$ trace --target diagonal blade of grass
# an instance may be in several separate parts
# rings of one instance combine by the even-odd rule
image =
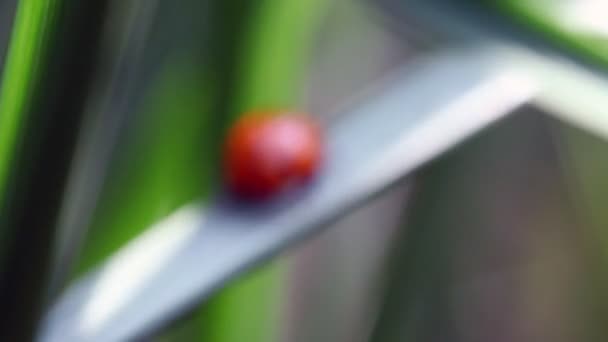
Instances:
[[[161,244],[145,244],[150,238],[134,241],[105,265],[72,287],[49,314],[41,339],[45,341],[70,340],[110,341],[126,339],[144,335],[167,324],[171,320],[189,310],[235,276],[275,254],[286,246],[317,231],[325,223],[401,178],[406,173],[507,114],[532,96],[535,91],[528,81],[508,72],[496,74],[493,67],[484,68],[485,63],[476,51],[473,55],[447,53],[425,66],[420,66],[381,95],[332,126],[328,133],[328,154],[330,158],[323,175],[309,191],[264,207],[246,210],[220,200],[206,210],[203,206],[185,207],[158,225],[153,236],[165,236],[154,240]],[[165,257],[146,268],[145,274],[130,273],[129,279],[139,284],[128,286],[124,283],[126,278],[114,275],[137,271],[128,267],[137,260],[166,245],[163,241],[171,242]],[[129,288],[135,296],[119,295],[115,290]],[[140,271],[145,265],[136,262]]]

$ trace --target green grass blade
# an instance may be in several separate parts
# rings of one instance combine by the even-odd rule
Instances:
[[[47,53],[48,45],[48,39],[54,28],[54,18],[61,0],[21,0],[18,6],[0,90],[0,208],[6,195],[12,162],[18,152],[20,140],[23,139],[25,118],[34,88],[40,77],[40,66]]]
[[[171,62],[155,82],[156,86],[150,91],[146,107],[142,109],[142,113],[130,140],[111,171],[110,178],[83,250],[77,269],[78,273],[85,271],[98,263],[155,221],[165,216],[180,205],[204,195],[204,189],[208,189],[213,161],[205,159],[212,155],[208,150],[215,148],[215,143],[208,141],[201,128],[211,126],[209,122],[210,116],[206,107],[205,80],[192,61],[179,59]]]
[[[241,62],[239,66],[239,87],[235,93],[236,114],[252,108],[278,108],[285,107],[290,108],[299,102],[299,96],[302,90],[304,76],[316,35],[319,31],[321,21],[330,6],[331,1],[317,0],[304,1],[292,0],[266,0],[259,8],[251,24],[249,34],[245,36]]]
[[[315,37],[324,14],[331,2],[323,0],[265,0],[253,13],[249,29],[244,36],[240,62],[238,69],[232,115],[238,115],[251,109],[287,109],[294,108],[301,93],[305,72]],[[238,342],[242,341],[261,342],[275,341],[279,339],[281,322],[281,315],[286,276],[286,267],[280,261],[259,270],[228,287],[206,305],[195,320],[199,322],[201,331],[200,340],[218,342]]]
[[[63,0],[22,0],[18,4],[0,91],[0,207],[2,255],[0,268],[3,275],[0,285],[0,303],[11,315],[1,322],[0,335],[6,340],[30,340],[35,332],[34,328],[42,313],[46,292],[53,241],[71,160],[76,146],[77,136],[85,114],[84,108],[91,88],[98,59],[101,33],[105,19],[107,0],[86,2]]]
[[[517,23],[530,28],[540,33],[557,45],[577,53],[591,61],[606,67],[608,66],[608,40],[606,36],[596,35],[592,35],[586,32],[579,32],[570,28],[560,13],[562,2],[550,1],[540,1],[510,0],[508,1],[497,1],[488,3],[511,16]],[[573,0],[572,3],[577,2]]]

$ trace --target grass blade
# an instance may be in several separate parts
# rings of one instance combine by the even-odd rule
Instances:
[[[2,278],[0,282],[0,304],[11,313],[0,325],[0,337],[7,340],[31,340],[45,298],[51,245],[69,168],[82,118],[84,105],[94,72],[101,29],[103,25],[106,1],[92,1],[85,3],[68,0],[58,1],[21,0],[18,7],[0,94],[0,195],[2,247]]]
[[[480,70],[480,61],[467,56],[446,54],[397,83],[388,91],[335,124],[328,133],[328,152],[332,157],[318,183],[307,192],[296,195],[296,201],[281,201],[249,211],[218,199],[211,207],[186,207],[149,232],[154,236],[161,235],[156,244],[146,244],[150,235],[135,240],[105,265],[72,286],[48,316],[43,340],[115,340],[144,335],[194,308],[198,301],[206,299],[222,285],[291,244],[320,230],[327,222],[401,178],[403,174],[416,168],[509,112],[529,99],[532,93],[526,84],[503,74],[486,73]],[[273,295],[265,279],[252,279],[250,287],[237,287],[238,294],[248,293],[262,296],[257,290]],[[163,258],[145,267],[143,263],[133,263],[128,260],[149,260],[148,256],[167,250]],[[235,338],[240,335],[213,328],[204,336]],[[241,308],[243,301],[235,301],[216,310]],[[118,295],[114,290],[128,287],[134,296]],[[100,318],[94,302],[110,308]],[[125,285],[124,273],[129,275],[128,280],[138,282],[131,287]],[[213,317],[227,318],[234,317],[227,310]],[[82,326],[95,316],[94,325],[83,331]],[[456,74],[460,75],[459,82],[442,82]],[[522,91],[505,97],[506,89],[518,89]],[[134,273],[146,269],[145,281]],[[243,318],[251,316],[250,311],[236,318]],[[220,327],[225,328],[228,321],[222,321]],[[172,241],[181,236],[174,246]],[[463,65],[471,66],[463,71]],[[218,335],[206,335],[218,331]]]

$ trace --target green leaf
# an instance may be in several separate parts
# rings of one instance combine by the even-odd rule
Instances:
[[[146,105],[131,129],[131,133],[112,170],[79,263],[78,271],[83,272],[98,263],[141,232],[145,228],[183,204],[203,196],[208,192],[214,163],[210,160],[217,146],[205,133],[210,128],[209,93],[204,91],[206,87],[204,78],[194,61],[180,59],[171,61],[155,82],[147,97]]]
[[[331,1],[319,0],[300,1],[296,0],[265,0],[254,14],[250,29],[246,32],[240,65],[238,67],[239,86],[235,98],[235,112],[239,113],[254,108],[291,108],[298,102],[301,92],[305,73],[309,60],[314,41],[324,14],[326,13]]]
[[[569,49],[590,60],[599,63],[604,66],[608,66],[608,37],[599,35],[593,35],[587,32],[582,32],[572,29],[560,13],[559,9],[563,4],[568,2],[550,0],[540,1],[514,0],[507,1],[491,1],[487,3],[507,13],[515,20],[519,23],[539,32],[559,46]]]
[[[237,116],[249,110],[268,109],[291,109],[297,103],[316,34],[324,14],[331,2],[323,0],[265,0],[253,12],[249,29],[244,31],[243,44],[237,69],[232,116]],[[195,319],[200,325],[202,340],[217,342],[270,342],[278,339],[281,313],[282,291],[287,272],[286,267],[279,263],[266,267],[228,287],[206,305]]]
[[[6,194],[12,163],[19,150],[20,142],[24,137],[24,128],[27,118],[25,117],[30,104],[34,86],[39,81],[41,63],[47,54],[49,38],[54,29],[54,22],[57,9],[61,1],[57,0],[21,0],[18,5],[0,90],[0,208]]]

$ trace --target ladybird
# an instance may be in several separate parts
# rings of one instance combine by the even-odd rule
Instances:
[[[287,112],[251,112],[240,117],[229,130],[227,134],[224,153],[224,175],[228,188],[238,196],[248,199],[266,199],[274,196],[289,188],[307,182],[314,176],[320,165],[322,152],[322,136],[319,124],[312,118],[304,114]]]

